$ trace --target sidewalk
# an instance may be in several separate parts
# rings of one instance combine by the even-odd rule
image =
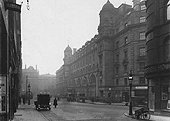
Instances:
[[[24,104],[26,105],[19,105],[19,108],[18,108],[16,113],[14,115],[14,119],[11,121],[46,121],[42,116],[40,113],[35,110],[34,105],[30,105]]]
[[[170,121],[170,112],[164,111],[160,111],[162,112],[151,112],[151,119],[149,120],[156,121]],[[109,103],[95,102],[91,102],[90,100],[86,100],[87,103],[95,104],[108,105],[109,105]],[[122,103],[111,103],[112,106],[126,106]],[[134,118],[131,116],[127,113],[124,114],[124,115],[130,118]]]
[[[151,113],[151,116],[150,120],[153,121],[170,121],[170,117],[168,116],[156,115],[152,115]],[[124,115],[130,118],[134,119],[135,118],[127,113],[124,113]]]

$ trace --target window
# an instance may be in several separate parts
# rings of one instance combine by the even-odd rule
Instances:
[[[124,51],[124,54],[125,60],[128,56],[127,51]]]
[[[167,20],[170,20],[170,0],[169,0],[167,4]]]
[[[126,36],[124,39],[124,43],[127,44],[128,40],[128,38]]]
[[[141,47],[140,49],[139,47],[139,56],[145,56],[146,54],[145,47]]]
[[[139,71],[144,71],[145,63],[146,62],[139,62]]]
[[[124,85],[127,85],[128,83],[127,78],[124,78]]]
[[[116,67],[116,73],[117,75],[119,71],[119,67]]]
[[[145,84],[145,78],[143,77],[139,77],[139,84]]]
[[[141,10],[146,10],[146,6],[145,5],[141,5]]]
[[[140,40],[142,40],[146,39],[145,36],[145,32],[140,32]]]
[[[169,52],[170,48],[170,37],[169,39],[165,41],[164,46],[165,44],[165,49],[164,53],[165,61],[169,61],[170,59],[170,50]]]
[[[116,56],[116,60],[118,63],[119,59],[119,54],[117,54]]]
[[[146,19],[143,15],[141,18],[140,16],[140,23],[142,23],[146,21]]]
[[[116,49],[120,48],[119,47],[119,41],[117,41],[116,44]]]
[[[124,72],[127,72],[127,64],[125,64],[124,67]]]
[[[119,79],[116,79],[116,85],[119,85]]]
[[[128,23],[127,23],[124,24],[126,28],[128,25]]]

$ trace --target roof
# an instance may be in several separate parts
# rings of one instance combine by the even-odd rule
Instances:
[[[104,7],[103,5],[102,10],[113,10],[114,8],[113,4],[109,2],[111,1],[108,0],[106,4],[104,4]]]
[[[65,50],[66,51],[72,51],[71,47],[68,45]]]

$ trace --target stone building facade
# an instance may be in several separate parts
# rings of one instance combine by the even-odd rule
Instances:
[[[24,69],[22,69],[22,74],[21,89],[22,89],[21,94],[24,95],[28,93],[28,86],[30,83],[30,90],[33,95],[33,98],[36,98],[37,94],[42,93],[48,93],[52,95],[53,96],[57,95],[55,88],[56,90],[56,77],[55,75],[47,74],[42,74],[40,75],[38,70],[36,65],[36,68],[32,67],[34,66],[29,66],[27,69],[26,64]]]
[[[16,0],[0,0],[0,120],[12,120],[18,106],[21,84],[22,65],[21,52],[21,18],[20,14],[21,10],[21,6],[17,4],[16,5]],[[12,7],[14,6],[14,9],[10,8]]]
[[[133,6],[125,4],[121,4],[118,8],[115,8],[109,1],[105,4],[100,12],[100,24],[98,28],[99,35],[100,37],[97,42],[98,49],[99,65],[102,75],[102,79],[98,83],[103,85],[98,87],[105,87],[103,88],[99,88],[99,91],[104,94],[105,97],[111,97],[113,102],[118,102],[127,101],[129,97],[129,83],[128,79],[130,70],[132,71],[133,79],[133,96],[142,96],[147,98],[147,82],[144,76],[144,70],[146,58],[145,47],[146,37],[145,39],[146,25],[146,12],[145,1],[135,0],[133,2]]]
[[[147,39],[146,45],[147,47],[147,65],[145,69],[146,73],[146,78],[148,79],[149,83],[149,105],[150,109],[155,110],[161,110],[170,109],[168,105],[168,100],[170,100],[170,28],[170,0],[147,0],[146,4],[147,6],[147,20],[148,26],[146,35]]]
[[[86,98],[98,97],[106,101],[110,100],[113,102],[117,102],[128,101],[129,93],[129,83],[128,78],[130,70],[133,72],[133,96],[142,96],[147,97],[147,82],[144,76],[144,69],[146,60],[145,45],[146,40],[145,35],[147,25],[145,20],[146,16],[146,10],[145,1],[135,0],[133,2],[133,6],[126,4],[122,4],[117,8],[114,7],[112,3],[108,0],[104,5],[101,10],[99,14],[100,18],[100,22],[98,28],[98,35],[95,35],[91,40],[86,42],[81,48],[76,51],[72,53],[72,49],[67,47],[65,51],[63,70],[67,66],[68,75],[63,76],[63,79],[66,83],[66,92],[69,92],[77,94],[85,94]],[[66,56],[67,51],[69,56]]]
[[[31,87],[30,89],[33,94],[33,96],[36,96],[39,91],[38,90],[38,86],[39,72],[37,69],[37,65],[35,69],[33,66],[29,66],[27,69],[26,64],[24,69],[22,69],[22,74],[21,89],[21,94],[24,95],[27,93],[28,93],[28,87],[29,83]]]

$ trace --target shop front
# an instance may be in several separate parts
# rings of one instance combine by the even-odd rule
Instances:
[[[156,78],[154,79],[150,79],[149,82],[148,98],[149,103],[149,107],[151,111],[161,110],[165,110],[170,109],[170,107],[168,107],[170,100],[169,102],[170,98],[170,85],[169,78],[163,78],[159,79],[161,78],[157,79]]]

